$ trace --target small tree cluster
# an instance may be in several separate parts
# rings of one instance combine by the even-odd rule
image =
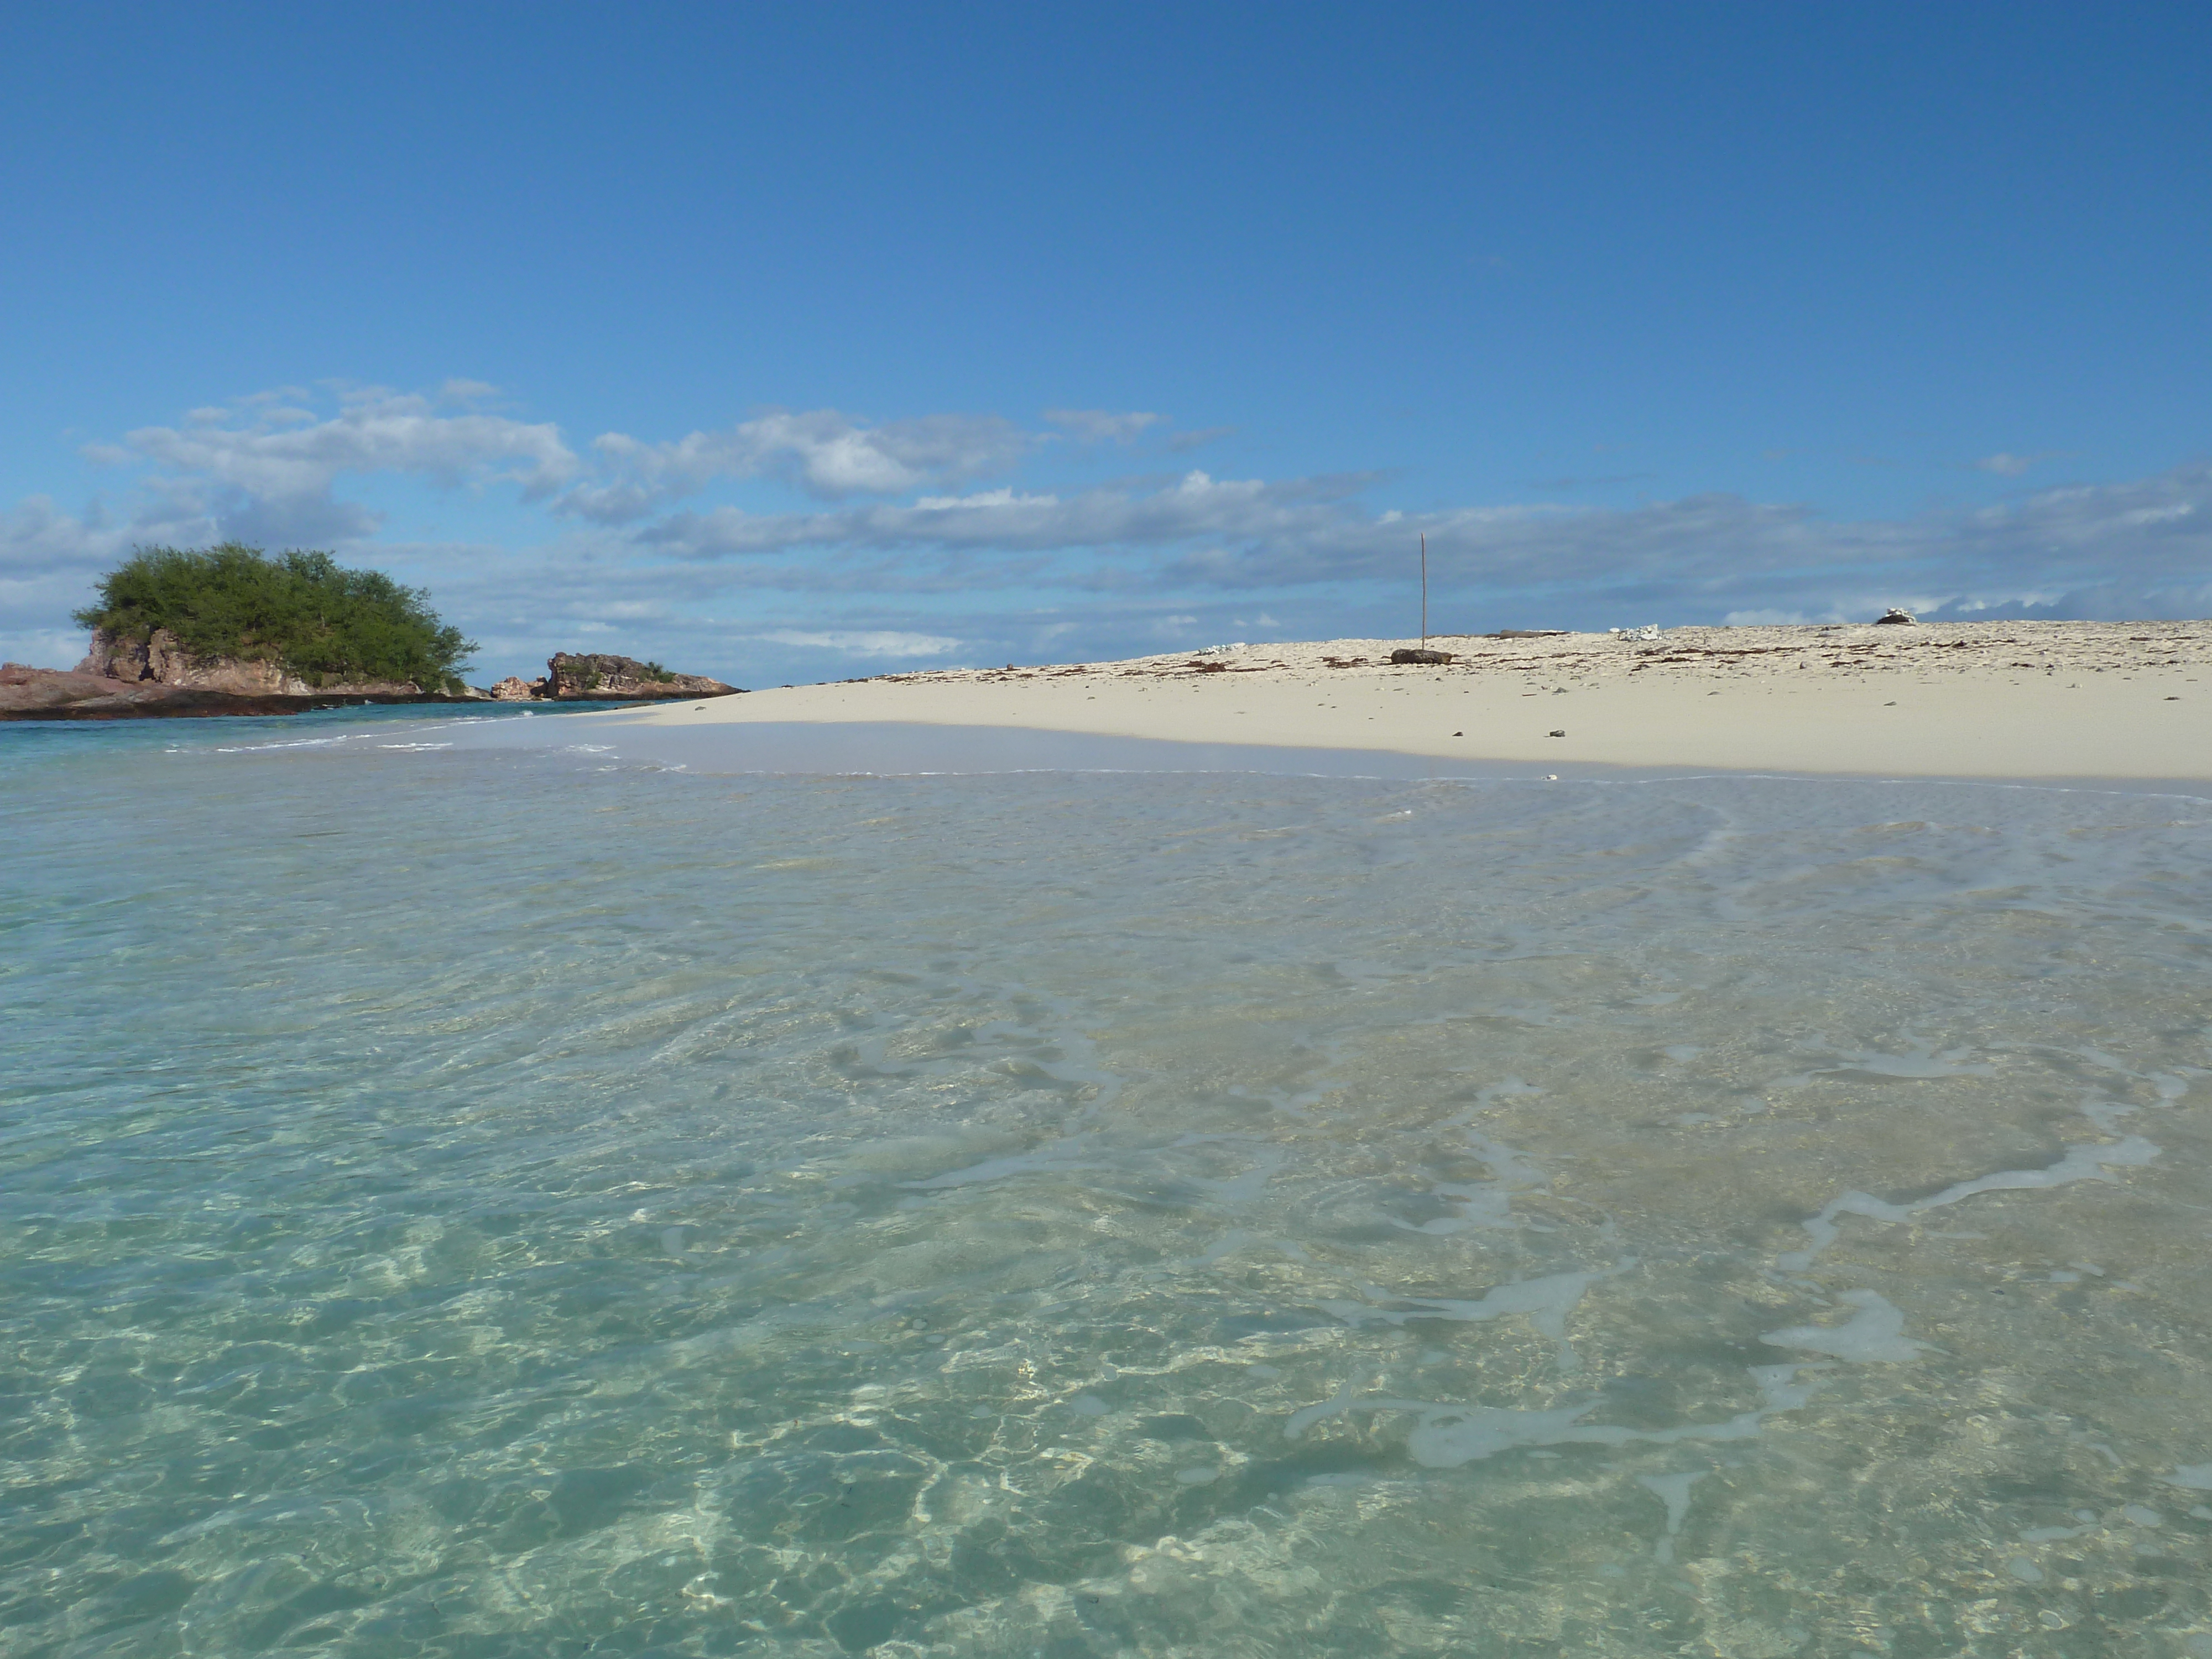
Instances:
[[[97,602],[75,613],[80,625],[139,643],[166,629],[191,654],[276,662],[314,685],[342,681],[410,681],[428,690],[453,689],[477,647],[430,610],[427,591],[405,587],[379,572],[346,569],[327,552],[288,551],[277,556],[233,542],[204,549],[143,548],[99,580]]]

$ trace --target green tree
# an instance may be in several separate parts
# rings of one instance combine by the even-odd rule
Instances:
[[[74,614],[78,624],[139,643],[164,628],[191,654],[274,662],[315,685],[345,680],[411,681],[429,690],[453,689],[477,647],[429,609],[428,591],[404,587],[380,572],[343,568],[328,552],[292,550],[272,558],[260,550],[230,542],[204,549],[142,548],[97,583],[97,602]]]

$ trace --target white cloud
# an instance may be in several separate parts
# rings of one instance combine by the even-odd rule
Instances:
[[[695,493],[719,477],[782,477],[823,500],[836,500],[856,495],[897,495],[927,484],[954,483],[1013,466],[1036,441],[1000,417],[939,415],[865,427],[832,409],[800,412],[773,411],[723,433],[694,432],[678,441],[648,444],[617,432],[603,434],[592,445],[605,476],[579,486],[562,498],[562,509],[589,520],[614,524],[635,522],[666,503]]]
[[[942,513],[964,508],[992,508],[1012,507],[1042,507],[1058,505],[1059,497],[1050,495],[1018,495],[1008,487],[990,491],[978,492],[964,496],[921,496],[913,504],[913,510],[918,513]]]
[[[2121,514],[2121,523],[2131,527],[2173,523],[2190,518],[2198,511],[2198,504],[2191,501],[2178,501],[2158,506],[2134,509]]]
[[[2037,465],[2049,460],[2066,459],[2061,452],[2044,452],[2026,455],[1999,452],[1969,463],[1972,468],[2005,477],[2014,477],[2022,476]]]
[[[1044,410],[1044,419],[1064,428],[1073,436],[1085,442],[1110,441],[1125,445],[1133,441],[1146,428],[1163,421],[1164,417],[1152,412],[1114,412],[1101,410],[1061,409]]]
[[[1358,500],[1364,477],[1224,481],[1196,471],[1175,480],[1133,480],[1064,497],[1003,491],[807,514],[750,514],[732,508],[672,515],[638,532],[640,544],[688,558],[804,556],[815,569],[867,568],[905,580],[934,567],[958,586],[1018,586],[1054,568],[1079,586],[1139,582],[1183,591],[1261,591],[1411,580],[1420,534],[1427,534],[1432,581],[1563,602],[1570,596],[1675,614],[1851,614],[1921,596],[1927,604],[2091,605],[2095,615],[2172,614],[2212,577],[2212,465],[2201,464],[2123,483],[2051,490],[1972,514],[1930,513],[1896,520],[1831,521],[1804,507],[1714,493],[1620,509],[1540,503],[1379,514]]]
[[[335,414],[300,406],[313,395],[293,387],[240,398],[235,405],[192,409],[178,425],[144,427],[126,434],[126,447],[88,444],[80,452],[97,464],[112,466],[136,458],[158,470],[141,479],[133,494],[131,541],[204,540],[224,536],[264,545],[335,544],[368,537],[380,526],[380,514],[333,494],[340,478],[375,475],[417,476],[447,486],[506,482],[519,485],[526,499],[544,499],[573,475],[580,464],[551,423],[531,423],[476,411],[447,412],[455,398],[489,396],[495,389],[476,382],[448,383],[438,399],[375,387],[339,388]]]
[[[744,636],[752,640],[797,647],[827,649],[848,655],[886,659],[940,658],[962,649],[965,641],[956,638],[898,630],[817,630],[781,629]]]
[[[2033,491],[1988,509],[1858,521],[1828,520],[1805,506],[1711,493],[1616,508],[1539,501],[1414,510],[1370,505],[1375,475],[1234,479],[1197,470],[1133,477],[1062,493],[969,476],[1012,466],[1041,441],[996,417],[941,416],[871,426],[830,410],[770,413],[728,429],[657,444],[610,433],[579,459],[554,428],[486,412],[496,389],[464,381],[418,398],[371,386],[313,394],[287,387],[129,434],[140,471],[72,513],[40,496],[0,513],[0,608],[15,639],[57,639],[98,571],[137,544],[196,545],[228,535],[272,547],[320,544],[433,586],[441,608],[493,650],[542,652],[596,626],[622,649],[663,657],[722,652],[732,640],[868,658],[939,660],[1070,627],[1065,647],[1084,656],[1181,631],[1340,632],[1408,592],[1425,532],[1438,602],[1489,615],[1596,625],[1725,617],[1733,622],[1876,614],[1891,603],[1942,616],[2171,616],[2212,611],[2212,462],[2118,483]],[[521,521],[530,548],[405,544],[379,538],[377,516],[335,493],[347,477],[395,474],[478,485],[504,478],[558,515]],[[669,507],[718,477],[781,476],[826,503],[782,513]],[[763,593],[871,595],[866,629],[836,624],[794,599],[778,634],[756,634]]]
[[[675,514],[641,533],[647,543],[696,556],[755,553],[813,546],[891,550],[920,547],[1005,551],[1169,546],[1201,535],[1249,541],[1310,537],[1350,510],[1343,505],[1367,478],[1302,479],[1273,485],[1259,480],[1218,480],[1195,470],[1170,482],[1140,480],[1063,497],[999,490],[958,497],[927,497],[911,506],[881,505],[816,514],[751,514],[732,507]]]
[[[324,418],[287,406],[264,406],[244,414],[223,408],[198,408],[178,427],[147,427],[125,434],[130,448],[161,465],[270,502],[306,502],[325,498],[340,476],[374,473],[413,474],[449,484],[491,477],[519,483],[529,498],[546,497],[576,472],[578,462],[551,423],[528,423],[482,413],[441,414],[429,398],[373,388],[346,393],[337,414]]]
[[[64,513],[49,496],[31,496],[0,517],[0,579],[76,578],[140,544],[205,541],[216,532],[216,523],[190,490],[155,489],[137,492],[128,514],[118,514],[97,498],[81,516]]]

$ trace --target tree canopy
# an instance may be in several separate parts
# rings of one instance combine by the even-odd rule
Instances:
[[[272,558],[258,549],[228,542],[204,549],[142,548],[97,583],[97,602],[74,614],[78,624],[138,642],[165,628],[191,654],[276,662],[314,685],[339,681],[411,681],[428,690],[452,687],[477,647],[429,609],[428,591],[404,587],[380,572],[344,568],[327,552],[291,550]]]

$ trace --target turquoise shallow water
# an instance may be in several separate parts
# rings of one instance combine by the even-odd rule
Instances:
[[[10,1654],[1509,1655],[2212,1655],[2212,1119],[2206,984],[2212,804],[2172,794],[1742,779],[1545,783],[1140,772],[848,777],[669,772],[591,726],[540,720],[534,746],[470,746],[488,727],[334,718],[0,732],[0,1650]]]

